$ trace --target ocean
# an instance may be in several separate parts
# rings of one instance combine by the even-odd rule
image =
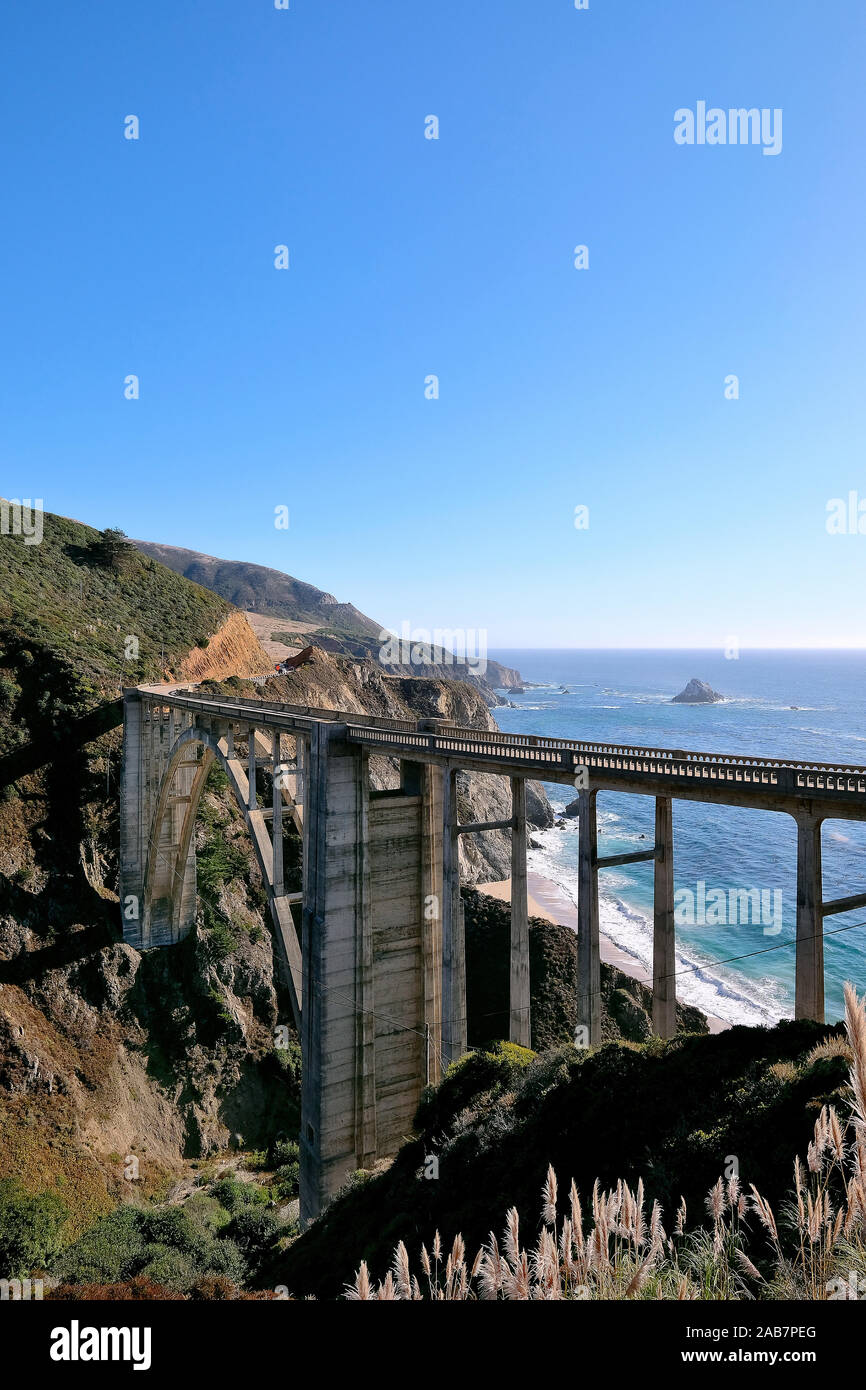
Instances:
[[[743,651],[733,660],[718,651],[523,650],[492,651],[490,655],[539,685],[521,694],[505,692],[516,707],[492,711],[504,732],[866,765],[866,653],[859,651]],[[759,1024],[793,1016],[796,891],[796,828],[787,814],[673,801],[678,997],[731,1023]],[[652,953],[652,864],[644,863],[599,873],[600,930],[621,948],[649,967]],[[826,1019],[842,1017],[844,981],[866,989],[866,908],[825,919]],[[828,820],[823,827],[824,900],[866,891],[866,824]],[[654,800],[603,792],[598,797],[599,854],[608,855],[646,847],[640,837],[653,841]],[[529,851],[529,870],[556,882],[577,903],[577,820],[569,818],[563,826],[532,834],[537,847]],[[704,681],[725,696],[724,702],[705,706],[671,704],[692,676]],[[545,786],[555,811],[561,812],[575,793],[559,785]]]

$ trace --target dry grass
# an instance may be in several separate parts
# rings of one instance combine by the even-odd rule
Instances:
[[[817,1062],[841,1056],[850,1062],[853,1058],[851,1047],[847,1040],[841,1037],[832,1036],[827,1038],[812,1048],[805,1058],[805,1067],[809,1068]]]
[[[446,1256],[439,1233],[420,1252],[421,1278],[413,1273],[405,1243],[397,1245],[391,1269],[381,1283],[374,1282],[364,1261],[344,1296],[350,1300],[379,1301],[569,1300],[574,1299],[720,1299],[765,1298],[815,1300],[846,1297],[852,1272],[866,1279],[866,1001],[845,985],[847,1043],[832,1039],[814,1049],[809,1058],[850,1055],[850,1114],[842,1121],[833,1106],[822,1107],[804,1163],[796,1157],[791,1199],[777,1215],[755,1187],[744,1193],[737,1177],[719,1178],[706,1197],[707,1223],[687,1231],[685,1203],[681,1201],[670,1236],[665,1231],[657,1201],[648,1211],[641,1180],[634,1191],[623,1181],[603,1192],[596,1181],[591,1197],[589,1219],[585,1220],[577,1188],[572,1181],[567,1201],[560,1204],[556,1173],[549,1166],[542,1190],[541,1232],[530,1250],[522,1246],[517,1209],[508,1211],[501,1246],[493,1231],[470,1263],[460,1234]]]

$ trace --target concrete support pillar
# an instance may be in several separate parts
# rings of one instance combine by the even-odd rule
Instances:
[[[235,756],[234,737],[234,725],[230,722],[227,726],[226,738],[227,748],[227,757],[233,760]]]
[[[676,1002],[673,842],[672,802],[670,797],[656,797],[655,809],[654,916],[653,951],[653,992],[652,1015],[654,1033],[663,1038],[673,1038],[676,1032]]]
[[[249,730],[248,761],[248,809],[257,810],[256,771],[256,746],[255,729],[251,726]]]
[[[284,885],[282,809],[283,805],[282,795],[281,748],[279,731],[274,729],[272,751],[272,830],[273,852],[273,889],[275,896],[282,896],[285,890]]]
[[[427,1064],[425,1083],[436,1084],[441,1080],[442,1062],[440,1043],[443,1033],[442,1016],[442,936],[443,868],[443,783],[447,773],[437,766],[425,764],[422,795],[422,864],[424,1005],[426,1032],[425,1048]]]
[[[355,1076],[355,1161],[358,1168],[372,1169],[378,1156],[376,1061],[376,1038],[377,1028],[374,968],[374,939],[371,883],[369,754],[365,750],[354,755],[357,800],[358,850],[356,861],[357,882],[359,886],[355,928],[355,1042],[356,1055]]]
[[[797,869],[795,1017],[824,1022],[824,965],[822,904],[823,900],[821,845],[821,820],[804,812],[797,820],[798,842]]]
[[[369,1165],[376,1155],[375,1065],[375,1009],[372,993],[372,934],[368,829],[369,786],[366,754],[344,740],[345,726],[322,723],[312,726],[308,813],[304,816],[306,863],[303,932],[301,1179],[300,1203],[302,1224],[316,1215],[356,1167]]]
[[[467,1032],[465,959],[465,938],[460,883],[457,795],[457,771],[447,768],[443,778],[443,890],[442,913],[442,1047],[444,1063],[448,1065],[465,1053]]]
[[[511,778],[513,825],[511,835],[511,922],[510,945],[510,1020],[509,1037],[511,1041],[528,1048],[531,1044],[529,941],[527,875],[526,786],[524,778]]]
[[[578,856],[579,879],[578,902],[578,1026],[588,1029],[588,1041],[592,1046],[601,1043],[600,942],[598,905],[596,791],[585,789],[578,792],[579,837]]]

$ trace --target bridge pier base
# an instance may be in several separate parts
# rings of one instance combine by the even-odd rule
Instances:
[[[511,883],[510,982],[510,1041],[529,1048],[531,1044],[530,981],[527,871],[526,785],[524,778],[512,778]]]
[[[578,792],[579,841],[578,850],[578,1028],[587,1030],[582,1036],[589,1045],[598,1045],[601,1041],[600,944],[598,898],[596,790],[584,789]]]
[[[795,977],[795,1017],[824,1022],[824,980],[823,899],[821,843],[821,819],[805,812],[796,817],[798,841],[797,858],[796,954]]]
[[[464,915],[460,887],[459,840],[457,798],[457,771],[446,767],[442,773],[442,963],[442,1045],[443,1059],[446,1067],[467,1050],[467,1024]]]
[[[441,862],[435,849],[442,827],[436,768],[424,773],[417,791],[371,793],[368,752],[345,738],[345,725],[320,723],[312,725],[306,822],[302,989],[301,1223],[317,1215],[351,1173],[394,1153],[410,1128],[424,1085],[439,1075],[429,1055],[429,1042],[443,1035],[438,982],[443,979],[438,904],[442,902]]]
[[[672,801],[667,797],[657,797],[655,804],[655,833],[652,1016],[654,1033],[663,1038],[673,1038],[676,1033],[676,982]]]

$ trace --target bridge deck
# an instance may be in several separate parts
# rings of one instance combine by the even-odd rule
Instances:
[[[144,698],[225,720],[280,729],[288,733],[303,732],[319,721],[346,725],[346,737],[374,753],[520,777],[529,776],[548,782],[573,784],[577,768],[586,767],[591,785],[599,790],[617,790],[782,810],[805,800],[821,802],[831,814],[846,818],[866,818],[866,766],[550,738],[474,729],[438,721],[435,730],[423,727],[424,721],[378,718],[352,712],[245,699],[212,699],[176,692],[161,694],[155,686],[141,690]]]

